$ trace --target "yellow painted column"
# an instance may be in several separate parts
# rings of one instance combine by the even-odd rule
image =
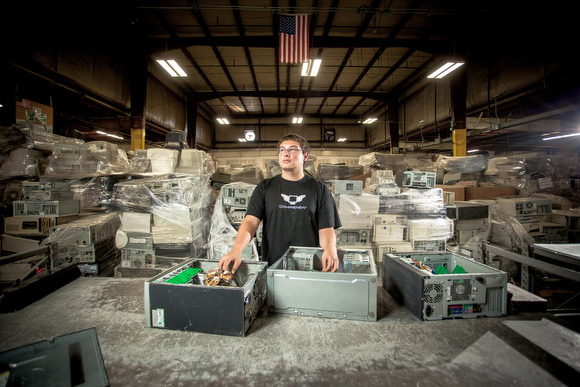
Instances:
[[[467,146],[466,129],[455,129],[452,134],[453,146],[453,156],[455,157],[462,156],[466,156],[467,150]]]
[[[145,149],[145,129],[131,129],[131,150],[140,149]]]

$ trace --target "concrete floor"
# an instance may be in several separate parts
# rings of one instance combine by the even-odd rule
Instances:
[[[354,386],[422,386],[490,386],[503,385],[540,386],[569,384],[578,377],[579,373],[528,341],[503,322],[510,321],[537,321],[548,316],[541,314],[524,314],[495,318],[462,319],[421,322],[391,297],[379,283],[378,294],[378,322],[362,322],[273,314],[262,310],[244,337],[236,337],[146,328],[144,314],[143,279],[81,277],[19,311],[0,315],[0,352],[89,328],[95,327],[110,384],[114,386],[189,386],[199,382],[206,386],[234,385],[239,386],[310,386],[331,385]],[[572,351],[579,349],[572,343]]]

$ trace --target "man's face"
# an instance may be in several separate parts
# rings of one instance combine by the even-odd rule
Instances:
[[[279,153],[278,156],[280,167],[284,170],[288,170],[303,169],[303,163],[308,159],[308,154],[304,154],[300,147],[300,144],[295,141],[289,140],[281,143],[279,149],[285,149],[284,151]],[[300,151],[295,151],[298,149]]]

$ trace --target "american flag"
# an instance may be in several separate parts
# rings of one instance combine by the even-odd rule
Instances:
[[[296,14],[294,15],[279,15],[279,63],[301,63],[309,60],[309,14]]]

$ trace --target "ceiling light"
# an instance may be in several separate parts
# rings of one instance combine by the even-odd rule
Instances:
[[[348,139],[346,138],[340,138],[336,141],[339,142],[344,142]]]
[[[361,123],[366,124],[370,124],[378,120],[376,119],[378,118],[367,118],[366,120]]]
[[[161,60],[157,60],[158,63],[173,77],[187,77],[187,75],[183,69],[179,66],[175,60],[167,60],[169,61]]]
[[[294,124],[298,124],[302,123],[303,119],[303,117],[293,117],[292,123]]]
[[[230,124],[228,120],[225,118],[216,118],[216,119],[220,124],[224,125],[228,125]]]
[[[304,76],[313,76],[311,77],[317,76],[318,73],[321,65],[321,59],[317,59],[313,60],[310,60],[306,62],[303,62],[301,75]]]
[[[473,150],[468,150],[467,153],[474,153],[479,151],[479,149],[471,149]]]
[[[238,138],[238,141],[241,142],[245,142],[248,141],[244,138]]]
[[[573,133],[569,134],[557,136],[544,138],[542,140],[544,141],[558,139],[565,138],[569,137],[578,136],[580,135],[580,133]]]
[[[440,79],[465,64],[463,63],[465,62],[447,62],[444,64],[436,70],[426,77],[429,78],[435,78]]]
[[[124,138],[120,136],[108,133],[101,131],[96,131],[96,133],[106,136],[114,138],[121,140],[125,139]]]

